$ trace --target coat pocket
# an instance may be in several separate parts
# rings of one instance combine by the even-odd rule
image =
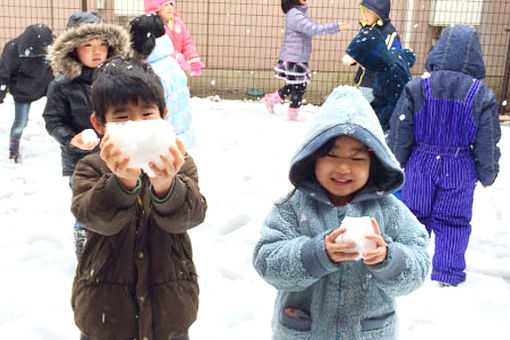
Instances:
[[[311,330],[311,318],[309,314],[299,309],[291,308],[285,308],[280,311],[279,316],[279,320],[282,325],[288,328],[302,332],[306,332]]]
[[[361,324],[362,340],[383,339],[392,339],[396,338],[397,334],[397,319],[394,311],[390,313],[376,318],[371,318],[362,320]]]

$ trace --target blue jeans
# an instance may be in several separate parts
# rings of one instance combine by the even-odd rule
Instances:
[[[86,241],[86,230],[84,226],[77,220],[75,220],[74,227],[75,252],[76,254],[77,259],[79,260],[83,251],[83,248]],[[72,183],[73,185],[72,177],[73,176],[69,176],[69,185],[72,190]]]
[[[15,117],[10,133],[10,153],[17,155],[19,147],[19,141],[22,135],[24,129],[27,125],[28,122],[29,112],[31,104],[30,102],[27,103],[15,102]]]

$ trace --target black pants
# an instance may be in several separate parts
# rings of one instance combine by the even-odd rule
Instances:
[[[305,92],[306,91],[307,83],[303,83],[299,84],[289,84],[279,89],[278,92],[281,98],[285,99],[286,97],[290,95],[290,100],[291,102],[290,107],[293,108],[299,108],[302,104],[302,99]]]

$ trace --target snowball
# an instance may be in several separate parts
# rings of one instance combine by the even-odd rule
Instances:
[[[86,129],[82,131],[82,135],[81,136],[83,143],[90,144],[88,143],[92,143],[98,140],[98,138],[94,130],[92,129]]]
[[[128,168],[140,168],[150,176],[155,176],[149,166],[149,161],[154,163],[159,167],[163,166],[159,155],[165,155],[172,158],[169,148],[171,145],[175,145],[176,135],[171,125],[168,121],[161,119],[156,120],[128,121],[124,123],[108,123],[106,126],[106,131],[110,136],[112,142],[121,149],[122,156],[131,158],[128,164]]]
[[[343,234],[339,235],[335,241],[337,243],[341,243],[354,242],[357,246],[346,252],[352,252],[350,253],[358,252],[359,256],[355,260],[363,259],[362,253],[376,249],[376,245],[375,241],[365,238],[365,236],[374,234],[374,230],[372,224],[371,218],[369,216],[359,217],[350,217],[346,216],[342,221],[341,226],[346,228],[346,230]]]

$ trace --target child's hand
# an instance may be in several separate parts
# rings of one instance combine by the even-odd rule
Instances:
[[[373,265],[381,263],[386,259],[387,255],[387,245],[385,241],[381,235],[380,228],[377,222],[374,218],[371,218],[374,231],[374,235],[367,235],[366,238],[372,240],[376,243],[376,249],[366,252],[362,254],[364,258],[364,263],[367,265]]]
[[[336,229],[325,237],[325,246],[326,252],[331,261],[334,262],[352,261],[356,259],[360,254],[356,252],[345,252],[345,251],[356,247],[356,244],[352,242],[344,243],[335,243],[338,236],[346,231],[346,227],[341,227]]]
[[[181,68],[182,69],[185,71],[189,71],[190,70],[190,66],[186,61],[184,55],[180,53],[178,53],[175,57],[176,60]]]
[[[154,174],[150,179],[154,192],[158,198],[162,198],[167,195],[172,183],[174,177],[178,172],[184,163],[185,148],[182,142],[177,137],[176,142],[176,146],[173,145],[168,149],[173,157],[162,155],[160,155],[160,159],[162,160],[163,164],[161,168],[157,167],[155,163],[151,162],[149,164]]]
[[[106,134],[102,139],[100,147],[101,147],[100,156],[105,162],[110,170],[115,174],[126,189],[132,190],[136,187],[137,181],[141,173],[141,169],[137,168],[127,168],[129,161],[129,157],[122,157],[121,150],[120,148],[116,147],[114,143],[110,139],[110,135]]]
[[[344,31],[349,29],[350,27],[351,26],[347,23],[344,23],[338,22],[338,29],[340,30],[344,30]]]
[[[76,135],[70,140],[70,144],[74,147],[83,150],[90,151],[92,150],[99,144],[100,140],[98,139],[94,141],[90,141],[86,142],[83,139],[83,131]]]
[[[198,76],[202,75],[202,74],[201,67],[202,69],[205,65],[203,62],[199,61],[198,61],[190,64],[190,76]]]

